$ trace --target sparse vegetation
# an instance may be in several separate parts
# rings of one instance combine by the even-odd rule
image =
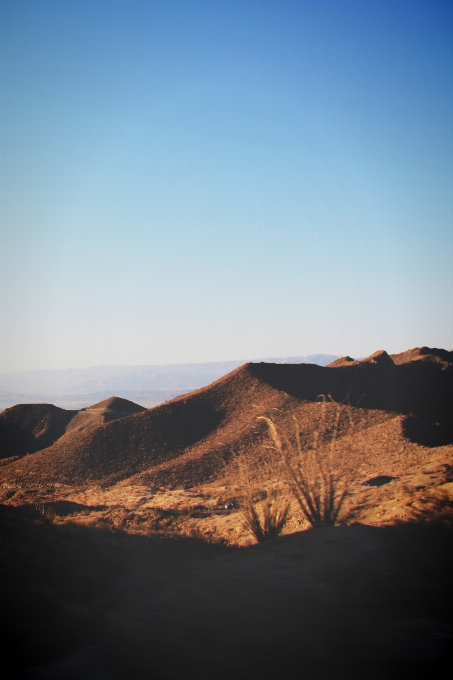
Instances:
[[[239,464],[239,472],[242,491],[242,499],[241,510],[246,525],[258,542],[262,542],[278,535],[282,532],[287,520],[289,511],[289,503],[286,503],[279,497],[277,491],[269,479],[267,483],[259,484],[258,478],[258,487],[265,487],[265,491],[260,493],[265,497],[262,499],[261,508],[258,510],[256,488],[256,476],[252,476],[249,464],[243,459]]]
[[[300,508],[304,517],[312,527],[335,526],[341,519],[345,501],[349,492],[350,479],[346,476],[344,470],[340,471],[338,464],[339,453],[337,449],[337,438],[342,409],[341,404],[336,404],[333,428],[329,442],[325,443],[326,427],[326,398],[322,394],[321,415],[318,428],[315,432],[313,446],[305,449],[301,444],[300,429],[296,416],[293,416],[294,426],[294,433],[292,437],[288,434],[281,436],[274,421],[270,417],[261,416],[257,418],[266,422],[276,451],[282,462],[286,481]]]
[[[39,504],[35,504],[35,508],[41,520],[51,524],[56,518],[56,513],[53,508],[41,503],[37,503]]]
[[[443,523],[453,528],[453,500],[447,489],[443,488],[439,488],[431,491],[431,493],[421,495],[420,497],[411,504],[412,513],[411,519],[422,524],[427,524],[431,522]]]

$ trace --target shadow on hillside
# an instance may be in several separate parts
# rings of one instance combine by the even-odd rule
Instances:
[[[453,410],[453,371],[442,371],[440,365],[424,363],[414,363],[389,368],[372,365],[364,365],[336,368],[328,368],[314,365],[250,364],[249,371],[260,380],[300,400],[319,401],[320,394],[329,395],[339,403],[346,403],[356,407],[388,411],[407,415],[410,419],[407,424],[407,435],[412,441],[428,446],[439,446],[453,443],[453,428],[451,424],[451,414]]]
[[[60,500],[29,504],[23,504],[21,507],[24,513],[29,515],[37,519],[44,518],[52,518],[52,516],[56,516],[63,517],[75,514],[86,513],[105,510],[108,506],[100,505],[90,506],[71,501]]]
[[[31,680],[57,679],[84,680],[89,677],[110,679],[205,680],[235,677],[265,680],[306,678],[310,680],[421,678],[446,677],[451,658],[453,545],[451,528],[433,521],[381,528],[358,525],[302,532],[277,538],[267,543],[238,550],[187,539],[136,536],[71,525],[58,526],[32,518],[20,508],[0,508],[2,547],[1,587],[10,677]]]
[[[404,421],[404,435],[411,441],[418,444],[429,447],[434,447],[447,445],[453,443],[453,428],[447,428],[442,426],[438,423],[429,423],[415,416],[407,416]]]

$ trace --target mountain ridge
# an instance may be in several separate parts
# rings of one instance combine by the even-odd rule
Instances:
[[[105,416],[110,400],[80,412],[68,423],[65,433],[47,447],[2,468],[3,479],[28,484],[36,481],[47,482],[115,484],[126,480],[187,486],[217,478],[233,456],[244,448],[261,446],[268,435],[266,427],[255,422],[258,415],[283,418],[296,413],[309,440],[318,425],[320,393],[331,399],[326,408],[333,413],[337,403],[349,404],[350,414],[356,421],[356,434],[368,421],[368,426],[380,426],[384,419],[393,422],[387,433],[396,448],[411,438],[415,442],[422,437],[429,444],[452,443],[451,418],[453,410],[453,352],[440,357],[436,354],[423,353],[418,348],[398,357],[399,365],[383,350],[351,365],[336,365],[247,363],[209,385],[148,410],[129,402],[128,407],[113,420]],[[338,436],[352,436],[346,420]],[[9,417],[18,406],[3,412],[3,418]],[[376,442],[376,453],[383,444],[385,437]]]

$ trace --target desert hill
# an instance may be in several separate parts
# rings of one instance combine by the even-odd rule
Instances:
[[[339,424],[339,437],[357,447],[358,433],[362,432],[362,457],[369,460],[368,472],[373,471],[377,459],[381,468],[391,467],[389,453],[417,446],[439,446],[453,442],[451,422],[453,411],[453,353],[435,349],[418,348],[395,356],[395,360],[382,350],[361,361],[339,360],[330,365],[248,363],[208,386],[149,410],[120,399],[112,398],[71,416],[64,431],[45,448],[3,467],[1,473],[4,483],[19,483],[24,486],[54,483],[75,484],[95,483],[104,485],[121,482],[189,487],[221,478],[232,456],[244,449],[252,450],[260,447],[269,439],[265,423],[257,423],[257,415],[268,415],[284,423],[289,414],[296,414],[301,425],[304,444],[309,446],[319,418],[320,395],[330,395],[329,418],[333,420],[337,402],[346,404],[344,414]],[[366,453],[372,440],[373,450]]]
[[[131,415],[146,410],[142,407],[129,401],[116,397],[112,397],[80,411],[63,409],[50,404],[18,404],[0,413],[0,457],[4,459],[35,453],[50,446],[70,431],[101,426],[106,422]]]
[[[0,413],[0,458],[5,458],[13,456],[21,456],[41,450],[50,446],[63,435],[68,424],[78,412],[59,408],[51,404],[18,404]]]
[[[128,400],[117,397],[110,397],[85,409],[91,411],[95,410],[102,411],[105,413],[117,414],[122,417],[144,411],[146,409]]]
[[[431,362],[440,363],[444,365],[451,364],[453,360],[453,352],[437,348],[422,347],[420,348],[416,348],[397,354],[391,355],[394,363],[398,365],[415,361]]]

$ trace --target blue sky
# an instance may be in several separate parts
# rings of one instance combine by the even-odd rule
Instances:
[[[453,4],[449,1],[387,0],[238,0],[56,0],[0,0],[1,304],[0,371],[116,364],[164,364],[326,353],[362,356],[382,347],[393,353],[422,344],[453,349],[453,172]]]

